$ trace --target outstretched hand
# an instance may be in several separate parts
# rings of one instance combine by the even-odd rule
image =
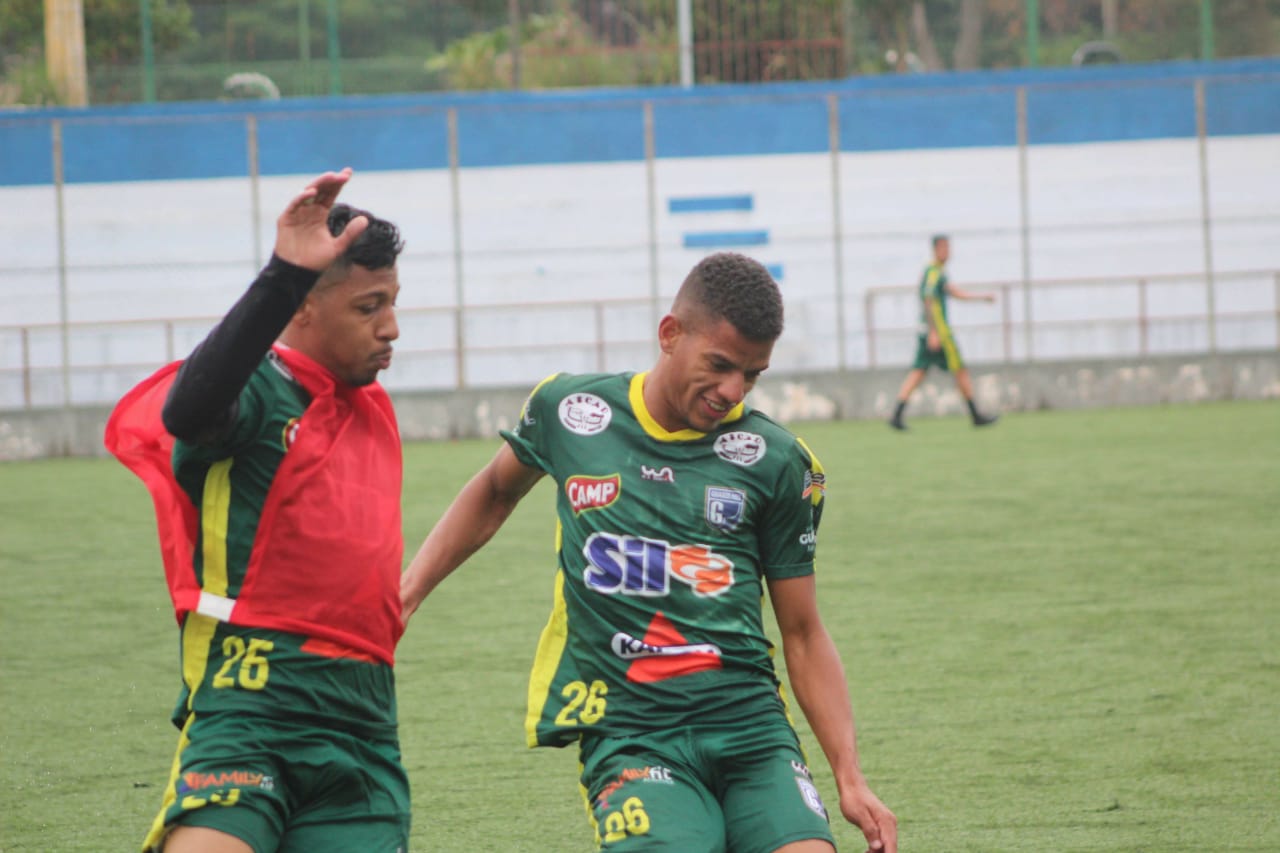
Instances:
[[[316,178],[297,196],[293,198],[277,220],[277,233],[274,251],[278,257],[295,265],[321,273],[341,256],[368,225],[367,217],[359,216],[352,219],[341,234],[336,237],[330,234],[327,223],[328,216],[342,188],[351,177],[353,171],[348,167],[337,173],[328,172]]]
[[[869,853],[897,853],[897,818],[865,784],[842,792],[840,799],[840,807],[845,818],[860,828],[867,841]]]

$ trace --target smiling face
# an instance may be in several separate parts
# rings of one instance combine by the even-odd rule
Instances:
[[[375,381],[379,372],[390,366],[393,342],[399,335],[394,306],[400,289],[396,266],[372,270],[353,264],[338,273],[332,269],[322,277],[294,316],[283,338],[284,342],[320,363],[345,384],[356,386],[367,385]]]
[[[665,429],[673,432],[688,428],[703,433],[713,431],[735,406],[740,404],[769,364],[774,342],[748,339],[724,318],[680,318],[670,313],[659,324],[660,361],[647,378],[644,391],[645,403],[654,419]]]

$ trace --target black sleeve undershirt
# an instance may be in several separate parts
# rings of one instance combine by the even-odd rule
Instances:
[[[238,398],[253,373],[318,279],[321,273],[296,266],[274,255],[245,293],[183,363],[169,392],[161,414],[165,429],[179,439],[200,443],[211,443],[226,435],[234,424],[238,410]]]

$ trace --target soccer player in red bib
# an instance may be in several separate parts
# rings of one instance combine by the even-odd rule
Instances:
[[[769,361],[784,320],[780,291],[763,265],[740,255],[721,252],[695,265],[657,329],[661,355],[650,372],[551,376],[534,389],[496,457],[466,485],[425,541],[401,580],[404,611],[410,615],[435,586],[493,535],[526,492],[545,474],[556,481],[557,563],[552,614],[539,644],[530,681],[526,730],[529,746],[579,746],[582,783],[600,851],[696,853],[830,853],[835,849],[828,814],[789,716],[763,622],[762,597],[771,597],[794,694],[836,776],[840,814],[860,827],[871,851],[896,851],[896,820],[871,790],[859,766],[848,689],[837,650],[818,615],[815,591],[815,554],[826,483],[824,469],[804,442],[743,401]]]
[[[392,404],[376,378],[388,366],[398,330],[394,307],[399,287],[396,262],[403,245],[395,225],[334,201],[352,174],[349,169],[314,179],[279,216],[273,257],[247,291],[187,359],[163,368],[123,397],[109,420],[104,443],[147,484],[155,505],[165,571],[180,630],[182,687],[173,720],[182,732],[160,810],[142,850],[169,853],[393,853],[408,850],[409,789],[400,754],[392,664],[403,623],[398,590],[403,548],[401,533],[401,446]]]

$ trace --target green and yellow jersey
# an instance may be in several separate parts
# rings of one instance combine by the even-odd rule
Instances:
[[[744,707],[781,704],[770,642],[764,631],[762,609],[765,581],[812,574],[825,482],[823,469],[802,441],[761,413],[740,404],[714,432],[667,431],[648,413],[643,400],[644,373],[551,376],[532,391],[515,429],[502,434],[522,463],[544,470],[556,481],[557,569],[552,616],[542,634],[530,682],[526,729],[530,745],[564,746],[585,733],[613,736],[681,725],[740,722]]]

